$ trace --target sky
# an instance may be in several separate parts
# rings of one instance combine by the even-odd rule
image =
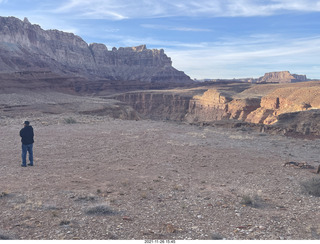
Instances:
[[[311,79],[320,79],[320,0],[148,0],[7,0],[0,0],[0,17],[14,16],[22,20],[27,17],[32,24],[38,24],[44,29],[56,29],[76,34],[88,43],[104,43],[110,51],[113,47],[126,47],[146,44],[148,49],[164,49],[165,53],[172,59],[173,65],[176,69],[183,71],[192,78],[203,79],[259,78],[267,72],[280,71],[289,71],[296,74],[304,74]]]

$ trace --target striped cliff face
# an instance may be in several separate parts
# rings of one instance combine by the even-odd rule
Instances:
[[[152,82],[165,82],[169,81],[180,82],[191,82],[190,78],[182,72],[175,69],[172,65],[171,59],[165,54],[163,49],[147,49],[146,45],[141,45],[136,47],[114,48],[110,50],[103,44],[94,43],[89,45],[80,37],[74,34],[64,32],[57,30],[43,30],[39,25],[33,25],[26,19],[22,21],[14,17],[0,17],[0,72],[35,71],[42,70],[51,71],[55,73],[86,77],[95,80],[99,79],[120,80],[130,80]]]

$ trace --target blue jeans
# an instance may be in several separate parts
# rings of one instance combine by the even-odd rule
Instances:
[[[29,157],[30,165],[33,165],[33,144],[27,144],[29,145],[22,144],[22,165],[26,166],[26,160],[27,152],[29,153]]]

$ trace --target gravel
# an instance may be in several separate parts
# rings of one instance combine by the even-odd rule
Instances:
[[[35,167],[20,168],[20,140],[18,133],[24,120],[24,116],[7,117],[3,115],[0,119],[1,156],[0,173],[0,237],[4,239],[118,239],[212,240],[221,239],[235,240],[266,239],[320,239],[320,198],[308,194],[302,190],[301,183],[315,177],[320,177],[313,170],[283,165],[289,161],[304,162],[313,167],[319,166],[319,140],[305,140],[241,130],[212,127],[201,127],[171,122],[144,120],[119,120],[104,116],[93,116],[70,113],[60,114],[39,114],[29,119],[35,131],[35,142],[34,147]],[[65,118],[74,118],[75,123],[66,123]],[[99,210],[92,214],[88,214],[88,210]]]

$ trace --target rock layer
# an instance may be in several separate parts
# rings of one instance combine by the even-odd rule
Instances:
[[[182,72],[173,68],[171,59],[165,54],[163,49],[147,49],[145,45],[135,47],[121,48],[114,48],[110,50],[103,44],[99,44],[95,43],[88,45],[83,39],[76,35],[56,30],[43,30],[40,26],[31,24],[26,18],[22,21],[13,17],[0,17],[0,72],[5,73],[21,71],[30,71],[49,70],[55,73],[88,77],[92,79],[127,80],[135,80],[149,82],[191,82],[190,78]]]
[[[260,107],[260,99],[256,98],[232,99],[234,98],[230,97],[215,89],[210,89],[201,96],[198,95],[193,97],[190,101],[188,112],[186,117],[189,122],[209,122],[219,120],[230,119],[237,120],[246,121],[249,114],[255,110]]]
[[[278,125],[282,128],[286,128],[285,123],[288,123],[288,128],[284,130],[289,132],[310,133],[318,133],[320,136],[320,127],[318,127],[316,121],[320,120],[319,114],[320,108],[320,82],[306,82],[304,83],[282,85],[258,85],[237,94],[232,94],[224,91],[220,88],[211,88],[204,91],[195,89],[193,93],[178,90],[166,91],[152,91],[128,93],[116,96],[116,99],[123,101],[130,105],[137,111],[145,116],[155,119],[167,119],[181,121],[185,121],[191,123],[208,123],[222,120],[227,121],[227,120],[238,121],[246,123],[260,124],[260,126]],[[257,91],[265,86],[270,92],[261,92],[265,95],[258,96]],[[313,122],[303,118],[303,114],[307,115],[307,118],[313,118]]]

